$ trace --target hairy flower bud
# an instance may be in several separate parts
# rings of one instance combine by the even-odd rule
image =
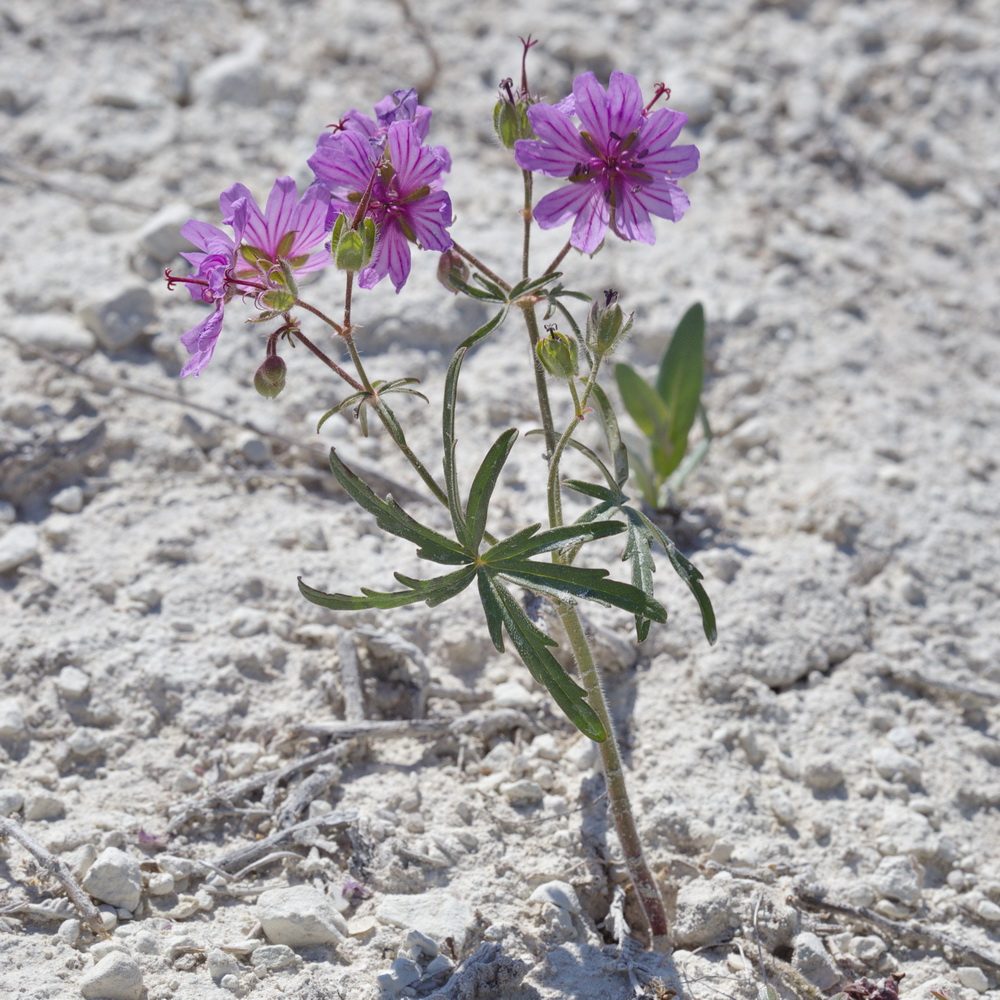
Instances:
[[[267,356],[254,375],[254,387],[259,394],[266,398],[274,398],[284,389],[286,380],[286,365],[282,358],[276,355]]]
[[[371,260],[375,242],[376,230],[374,221],[368,216],[363,219],[358,229],[352,229],[350,221],[343,212],[337,219],[331,233],[331,247],[334,263],[338,269],[353,272],[357,272],[368,266]]]
[[[524,95],[516,93],[512,85],[512,81],[508,79],[502,82],[500,90],[500,97],[494,109],[493,116],[494,129],[503,146],[508,149],[513,149],[517,141],[523,139],[535,139],[536,137],[528,118],[527,111],[529,104]]]
[[[440,283],[447,289],[457,295],[459,289],[454,283],[453,278],[463,283],[467,283],[469,279],[469,269],[465,261],[458,252],[451,248],[441,253],[438,264],[437,277]]]
[[[604,292],[604,301],[595,300],[587,319],[585,340],[588,347],[596,357],[605,357],[616,349],[631,329],[634,313],[625,314],[618,301],[618,291],[609,290]]]
[[[573,379],[578,373],[578,360],[579,350],[575,339],[555,330],[551,330],[549,338],[538,341],[536,349],[539,360],[548,373],[558,378],[567,379]]]
[[[258,301],[276,314],[287,312],[294,307],[296,301],[296,297],[292,292],[281,289],[272,289],[263,293]]]

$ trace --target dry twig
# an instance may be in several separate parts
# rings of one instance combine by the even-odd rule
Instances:
[[[60,859],[54,856],[24,830],[16,820],[9,818],[0,818],[0,838],[9,838],[15,840],[33,856],[41,867],[58,880],[75,906],[88,927],[95,935],[106,936],[106,930],[100,912],[76,880],[66,864]]]

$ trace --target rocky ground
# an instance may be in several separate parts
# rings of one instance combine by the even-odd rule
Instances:
[[[6,0],[0,12],[0,360],[0,815],[75,872],[108,934],[95,934],[15,835],[4,840],[0,902],[0,996],[24,998],[367,998],[399,996],[581,998],[754,996],[767,977],[787,997],[902,972],[901,996],[1000,997],[1000,616],[996,616],[1000,270],[1000,29],[993,0],[830,0],[494,4],[224,0],[51,4]],[[622,877],[595,756],[515,658],[493,651],[474,601],[381,613],[326,613],[299,598],[296,576],[325,589],[392,586],[391,570],[417,571],[410,547],[393,545],[333,487],[323,459],[329,445],[426,519],[440,517],[385,439],[344,417],[313,430],[338,393],[297,351],[281,398],[263,401],[249,385],[263,352],[256,330],[231,322],[206,373],[180,383],[178,336],[201,316],[184,291],[167,292],[161,269],[182,267],[178,226],[192,216],[215,222],[217,193],[239,179],[262,197],[279,174],[309,180],[304,162],[325,125],[397,88],[416,84],[455,163],[449,180],[460,241],[509,274],[517,251],[517,175],[490,135],[496,84],[519,71],[519,36],[532,32],[535,88],[558,99],[578,72],[622,70],[669,85],[703,157],[683,223],[659,225],[657,247],[610,245],[593,261],[568,257],[565,281],[589,291],[619,287],[637,320],[624,356],[650,371],[676,318],[697,299],[709,315],[707,406],[718,437],[669,529],[703,571],[719,617],[720,642],[709,649],[688,593],[661,567],[657,589],[672,618],[635,651],[624,615],[589,611],[623,736],[641,828],[673,913],[677,950],[667,958],[615,946]],[[487,315],[442,293],[425,255],[402,296],[380,287],[355,303],[373,376],[416,376],[436,401],[451,348]],[[503,426],[533,427],[528,359],[512,324],[468,360],[461,441],[477,459]],[[504,474],[498,531],[544,518],[540,448],[522,437]],[[401,403],[414,448],[432,464],[438,427],[436,408]],[[336,280],[325,272],[308,292],[335,308]],[[556,252],[566,233],[542,234],[539,255]],[[479,948],[480,974],[451,971]]]

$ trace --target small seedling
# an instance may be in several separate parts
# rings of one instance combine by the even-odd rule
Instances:
[[[632,467],[634,480],[646,504],[658,511],[674,506],[676,495],[690,475],[704,460],[712,439],[712,433],[701,398],[704,374],[704,347],[705,319],[702,305],[696,302],[685,314],[677,326],[662,358],[655,384],[650,386],[629,364],[619,362],[615,367],[615,376],[624,406],[646,440],[626,435],[625,440]],[[689,454],[689,436],[697,418],[703,435]]]

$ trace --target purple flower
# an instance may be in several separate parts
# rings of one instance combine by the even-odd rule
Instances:
[[[689,199],[675,181],[696,171],[700,154],[694,145],[672,146],[688,116],[666,109],[646,112],[636,77],[614,71],[606,92],[591,72],[575,77],[572,98],[553,106],[539,103],[528,108],[527,114],[538,140],[517,140],[514,157],[520,168],[570,180],[568,185],[544,196],[534,208],[534,217],[543,229],[555,228],[575,216],[570,243],[586,254],[598,249],[609,228],[623,240],[637,240],[650,244],[655,243],[651,214],[677,222],[689,207]],[[571,113],[581,121],[579,130],[570,120]]]
[[[248,189],[243,184],[235,184],[222,193],[219,204],[224,223],[233,229],[232,238],[220,228],[192,219],[182,227],[181,234],[202,251],[181,254],[193,265],[194,271],[185,281],[193,298],[215,304],[215,310],[181,337],[181,342],[192,356],[181,371],[181,377],[200,374],[211,359],[222,325],[225,305],[239,290],[259,294],[267,289],[284,287],[285,279],[279,261],[284,261],[296,275],[307,273],[329,264],[329,254],[321,247],[327,236],[326,219],[330,194],[323,185],[314,182],[298,200],[297,184],[290,176],[276,180],[263,213]]]
[[[359,287],[371,288],[388,274],[398,293],[407,279],[411,264],[409,243],[413,242],[424,249],[443,251],[451,247],[452,241],[446,230],[452,223],[451,199],[442,189],[442,173],[448,169],[450,161],[435,149],[421,144],[419,129],[415,122],[405,119],[391,122],[385,128],[385,153],[362,132],[349,129],[319,136],[316,153],[307,161],[318,178],[331,188],[330,222],[343,211],[352,218],[371,184],[367,214],[377,225],[377,238],[371,263],[359,273]]]

